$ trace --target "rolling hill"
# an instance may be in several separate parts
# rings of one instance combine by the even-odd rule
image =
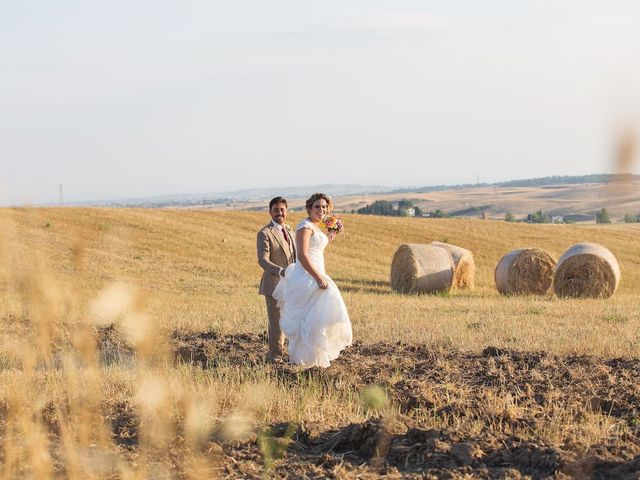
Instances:
[[[627,213],[635,215],[640,214],[640,183],[621,183],[617,184],[588,184],[518,187],[479,187],[459,188],[418,193],[414,192],[367,194],[334,197],[336,210],[349,213],[378,200],[396,201],[406,198],[426,212],[440,209],[454,216],[477,218],[483,213],[489,218],[503,219],[507,211],[522,219],[534,211],[541,210],[548,214],[561,216],[576,215],[593,220],[597,211],[605,207],[614,221],[621,221]],[[247,202],[238,202],[193,208],[209,208],[219,210],[265,210],[266,200]],[[301,210],[304,204],[304,198],[295,198],[290,201],[290,208]]]
[[[327,247],[327,270],[342,291],[353,325],[355,342],[327,369],[264,363],[266,308],[256,289],[261,272],[256,260],[255,234],[269,219],[265,212],[140,209],[0,208],[0,438],[4,476],[120,478],[378,478],[383,468],[388,478],[552,478],[560,471],[582,478],[592,470],[604,478],[634,478],[640,453],[637,419],[640,301],[639,225],[533,225],[460,218],[423,220],[344,214],[346,232]],[[523,246],[542,246],[557,257],[573,243],[590,240],[607,246],[621,262],[622,278],[618,292],[609,300],[574,300],[553,297],[501,297],[493,286],[493,268],[505,252]],[[391,258],[399,244],[444,240],[473,250],[477,266],[476,290],[437,295],[399,295],[388,287]],[[288,218],[294,225],[303,215],[295,212]]]

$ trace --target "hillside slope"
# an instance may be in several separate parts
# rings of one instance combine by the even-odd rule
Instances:
[[[479,348],[488,343],[513,345],[523,349],[548,348],[560,351],[610,352],[619,350],[620,335],[634,337],[638,320],[637,302],[640,296],[640,260],[638,253],[640,225],[579,226],[573,225],[530,225],[470,219],[426,220],[345,215],[346,233],[327,249],[327,269],[343,291],[354,325],[356,338],[373,341],[396,335],[399,340],[423,342],[446,339],[464,347]],[[37,273],[62,299],[69,288],[81,292],[81,302],[90,303],[100,290],[117,280],[140,286],[146,292],[145,301],[149,311],[165,329],[203,330],[214,326],[225,331],[260,331],[265,328],[263,299],[256,293],[261,272],[255,259],[255,234],[270,219],[263,213],[236,211],[146,210],[124,209],[4,209],[0,211],[2,316],[25,314],[21,290],[24,278]],[[576,301],[528,298],[501,298],[494,289],[493,270],[501,256],[512,249],[530,246],[544,247],[558,258],[567,247],[582,240],[604,244],[619,258],[623,277],[617,296],[607,301]],[[434,240],[447,241],[473,250],[477,262],[476,292],[455,292],[450,298],[427,296],[403,296],[393,293],[387,284],[392,256],[400,243],[425,243]],[[625,353],[639,352],[637,344],[625,343]],[[290,223],[296,224],[302,214],[290,214]],[[600,342],[589,343],[590,335],[601,335]],[[606,318],[623,318],[623,322],[611,323]]]
[[[600,209],[606,208],[614,221],[621,221],[627,213],[635,215],[640,214],[640,183],[620,183],[618,184],[590,184],[518,187],[481,187],[453,189],[419,193],[412,192],[349,196],[336,198],[336,209],[347,212],[363,207],[377,200],[399,201],[404,198],[410,200],[426,212],[438,209],[467,218],[479,218],[482,212],[489,218],[504,219],[504,215],[509,212],[521,219],[533,211],[541,210],[552,215],[583,215],[593,218]],[[224,204],[206,207],[218,210],[264,210],[265,201],[256,202]],[[289,202],[291,207],[301,209],[304,203],[304,199],[294,199]]]
[[[345,215],[347,233],[328,247],[328,269],[342,290],[354,328],[354,342],[326,369],[266,363],[265,307],[256,290],[260,273],[255,257],[255,233],[268,219],[259,213],[108,209],[0,209],[0,433],[5,478],[336,478],[353,479],[400,478],[569,478],[636,478],[640,452],[638,432],[639,302],[638,226],[537,226],[478,220],[422,220]],[[571,243],[584,240],[604,243],[619,257],[624,275],[620,290],[611,300],[560,300],[553,297],[499,297],[492,285],[493,266],[505,251],[525,245],[543,246],[557,256]],[[392,254],[399,243],[435,240],[448,240],[474,250],[478,264],[477,292],[432,296],[403,296],[391,292],[386,282]]]

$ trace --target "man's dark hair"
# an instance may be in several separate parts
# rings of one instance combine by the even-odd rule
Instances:
[[[281,203],[286,204],[284,205],[288,208],[287,200],[285,198],[278,196],[279,197],[274,197],[269,203],[269,210],[271,210],[274,204]]]

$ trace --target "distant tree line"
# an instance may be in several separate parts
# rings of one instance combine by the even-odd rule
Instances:
[[[553,216],[540,210],[531,213],[522,219],[517,219],[511,212],[507,212],[504,217],[505,222],[519,222],[540,224],[557,223],[575,223],[575,220],[571,219],[571,215],[565,217],[559,216]]]
[[[528,179],[516,180],[494,183],[472,183],[453,185],[439,185],[427,186],[416,188],[406,188],[393,190],[386,193],[425,193],[435,191],[490,187],[535,187],[565,185],[586,184],[590,183],[601,184],[605,184],[613,182],[628,182],[628,183],[640,181],[640,175],[636,175],[628,173],[621,174],[596,174],[577,176],[551,176]]]
[[[449,218],[453,216],[458,216],[463,213],[467,214],[479,211],[484,210],[486,206],[480,207],[473,207],[450,214],[440,209],[438,209],[428,212],[424,212],[421,208],[414,205],[410,200],[404,199],[396,202],[384,200],[377,200],[351,213],[387,216],[411,216],[435,218]],[[577,221],[593,221],[593,217],[586,215],[579,215],[553,216],[541,210],[538,210],[528,214],[525,218],[517,219],[511,212],[507,212],[504,216],[505,222],[521,222],[535,224],[564,223],[574,223]],[[595,220],[597,224],[609,224],[613,222],[606,208],[603,208],[595,214]],[[640,215],[626,214],[624,217],[624,223],[640,223]],[[481,218],[486,218],[485,212],[482,212]]]
[[[450,214],[447,213],[440,209],[436,209],[436,210],[429,212],[428,215],[431,218],[449,218]]]
[[[526,223],[552,223],[552,217],[548,214],[542,211],[543,210],[539,210],[532,213],[528,214],[525,220]]]
[[[528,214],[522,221],[526,223],[575,223],[576,220],[582,221],[582,215],[567,215],[563,217],[554,217],[540,210]],[[609,213],[605,208],[603,208],[595,214],[595,219],[597,224],[608,224],[612,223]],[[625,223],[631,223],[640,222],[640,215],[636,216],[627,213],[624,218]],[[504,220],[508,222],[514,222],[518,221],[510,211],[505,214]]]
[[[356,213],[361,214],[391,216],[422,216],[423,213],[420,207],[415,206],[410,200],[402,199],[396,203],[385,200],[378,200],[357,210]]]
[[[640,179],[640,175],[636,175],[626,173],[622,174],[597,174],[577,176],[552,176],[529,179],[508,181],[495,184],[500,187],[521,187],[542,186],[565,185],[569,185],[591,183],[629,182],[635,181]]]

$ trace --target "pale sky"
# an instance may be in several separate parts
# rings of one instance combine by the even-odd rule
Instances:
[[[94,200],[158,194],[211,192],[254,187],[353,183],[412,186],[483,182],[554,175],[574,175],[610,172],[616,132],[624,125],[640,125],[640,3],[636,0],[351,1],[343,0],[304,1],[174,1],[0,0],[0,203],[56,201],[61,183],[67,200]],[[632,171],[640,173],[638,161]]]

